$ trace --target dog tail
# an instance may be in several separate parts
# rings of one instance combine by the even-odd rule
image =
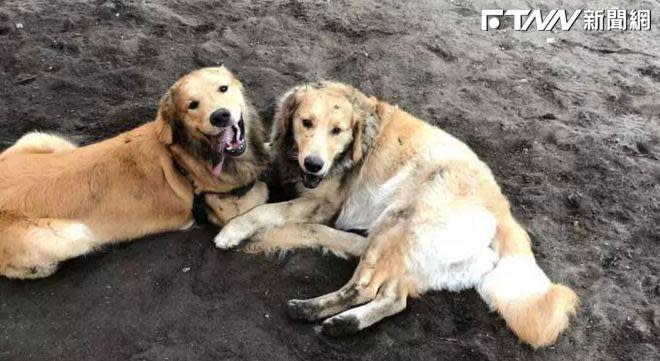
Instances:
[[[500,257],[495,268],[484,276],[477,288],[479,293],[492,309],[500,313],[511,330],[523,341],[535,348],[547,346],[555,342],[560,333],[568,327],[570,315],[575,315],[578,299],[574,291],[564,285],[552,283],[543,271],[538,266],[532,253],[528,235],[512,216],[508,216],[506,220],[498,225],[498,231],[493,245]]]

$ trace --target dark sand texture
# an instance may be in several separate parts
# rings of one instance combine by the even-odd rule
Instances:
[[[483,360],[657,360],[660,349],[660,36],[657,15],[651,32],[583,32],[580,22],[570,33],[480,31],[481,8],[581,8],[589,6],[584,1],[474,2],[469,0],[396,2],[373,0],[345,1],[117,1],[0,0],[0,149],[8,146],[24,133],[34,129],[65,133],[83,144],[110,136],[153,118],[157,99],[176,78],[197,67],[224,62],[244,81],[263,117],[270,119],[276,97],[297,82],[327,78],[349,82],[440,126],[467,142],[491,167],[511,201],[515,213],[533,236],[535,254],[551,278],[573,287],[583,301],[577,318],[555,346],[536,352],[519,343],[497,315],[489,312],[475,292],[438,292],[410,302],[405,311],[356,336],[333,340],[316,334],[316,325],[290,321],[284,307],[286,299],[316,296],[339,288],[350,276],[355,263],[305,251],[282,259],[215,250],[211,241],[215,231],[210,227],[152,237],[66,263],[52,278],[33,282],[0,281],[0,360]],[[659,1],[627,2],[616,4],[628,9],[650,8],[660,14]]]

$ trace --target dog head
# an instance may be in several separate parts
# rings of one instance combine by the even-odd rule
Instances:
[[[305,187],[314,189],[329,174],[336,168],[353,164],[361,160],[365,146],[363,138],[365,118],[374,113],[377,100],[366,96],[351,86],[332,82],[322,82],[295,87],[284,95],[278,105],[275,117],[275,127],[272,141],[283,144],[287,137],[291,137],[297,160]]]
[[[219,176],[225,155],[237,157],[243,154],[247,148],[245,119],[248,111],[247,104],[242,85],[226,67],[221,66],[201,69],[191,72],[176,82],[168,91],[162,99],[160,104],[159,115],[172,128],[172,141],[180,145],[187,151],[197,157],[210,161],[213,166],[213,175]]]

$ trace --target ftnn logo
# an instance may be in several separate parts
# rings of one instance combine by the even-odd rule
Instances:
[[[534,22],[536,25],[536,29],[540,31],[548,31],[553,30],[558,22],[562,31],[567,31],[571,29],[579,16],[582,10],[577,10],[569,17],[566,10],[560,10],[554,9],[549,11],[548,15],[543,17],[541,10],[482,10],[481,29],[485,31],[489,29],[497,29],[502,25],[499,17],[506,16],[513,17],[513,30],[518,31],[525,31],[529,29]]]

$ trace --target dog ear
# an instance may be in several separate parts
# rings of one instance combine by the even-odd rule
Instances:
[[[353,137],[352,154],[352,158],[353,162],[357,162],[362,159],[363,153],[362,147],[363,125],[363,118],[358,118],[355,112],[353,119]]]
[[[173,126],[175,122],[176,118],[176,106],[174,98],[174,91],[171,87],[163,96],[160,101],[158,111],[159,115],[165,122],[171,126]]]
[[[276,141],[283,142],[289,131],[293,114],[298,106],[298,87],[295,87],[284,94],[284,95],[279,102],[274,116],[275,123],[273,129],[273,136],[270,141]]]
[[[176,104],[174,98],[174,91],[172,87],[163,95],[159,103],[157,118],[160,122],[158,133],[159,135],[159,139],[166,144],[170,144],[173,142],[175,127],[176,129],[176,121],[177,117]]]
[[[363,142],[365,123],[366,119],[374,114],[376,104],[376,100],[372,97],[368,97],[356,89],[352,88],[352,90],[350,98],[354,108],[353,111],[353,120],[352,118],[353,128],[352,161],[357,162],[363,157],[364,148],[363,150]]]

